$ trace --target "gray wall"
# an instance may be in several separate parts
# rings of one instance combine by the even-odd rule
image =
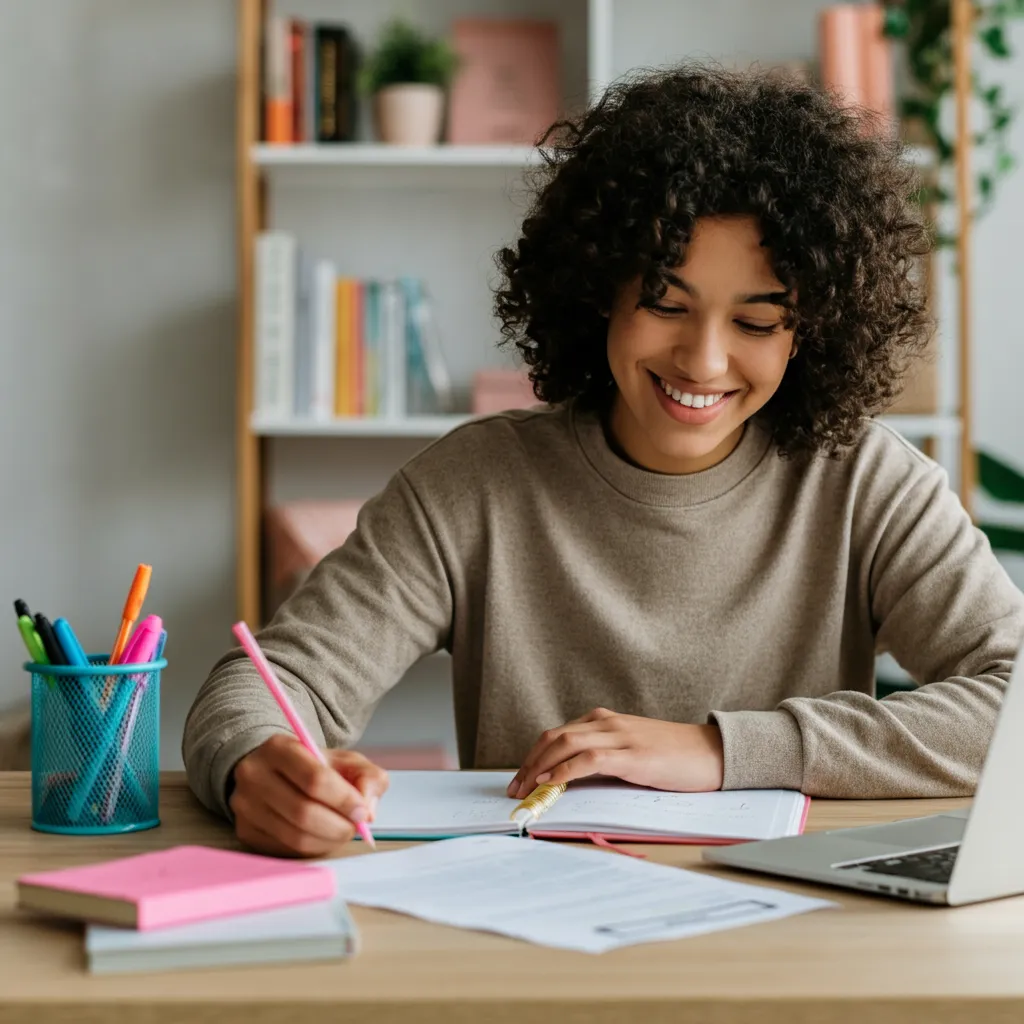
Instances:
[[[233,352],[235,340],[234,151],[235,3],[228,0],[5,0],[0,21],[0,107],[0,260],[0,437],[0,562],[3,585],[0,625],[0,709],[25,699],[26,681],[10,601],[19,595],[51,616],[67,615],[90,649],[109,649],[134,565],[144,559],[156,567],[147,609],[163,614],[171,635],[163,697],[165,766],[176,766],[183,715],[208,667],[228,643],[233,612]],[[976,259],[976,426],[978,443],[1024,464],[1017,383],[1024,375],[1024,356],[1014,299],[1020,264],[1018,240],[1024,223],[1023,170],[1004,187],[997,212],[978,228]],[[433,658],[383,704],[366,740],[391,743],[406,737],[451,742],[445,661]],[[294,442],[274,452],[301,471],[304,493],[335,492],[352,469],[344,444]],[[378,474],[415,450],[398,442],[380,442],[361,450],[361,473]],[[992,69],[1018,103],[1024,96],[1023,59]],[[775,39],[773,56],[801,56],[812,36]],[[284,193],[280,210],[301,224],[308,213],[301,198]],[[680,48],[714,49],[698,39],[695,25],[674,36]],[[622,60],[628,62],[637,39],[623,23]],[[1024,156],[1024,119],[1015,127],[1014,150]],[[487,223],[504,235],[509,225],[495,210]],[[791,0],[797,19],[818,0]],[[276,481],[281,494],[299,488],[285,473]],[[1024,54],[1024,31],[1014,32],[1014,44]],[[635,18],[656,5],[644,0]]]
[[[155,565],[147,610],[163,615],[170,635],[163,697],[164,763],[179,764],[177,735],[196,685],[228,640],[233,603],[233,349],[235,336],[234,165],[235,10],[231,0],[5,0],[0,23],[0,168],[0,341],[4,355],[0,383],[0,563],[3,567],[0,622],[0,707],[24,699],[28,683],[10,601],[19,596],[51,617],[68,616],[89,650],[110,650],[134,567],[142,560]]]

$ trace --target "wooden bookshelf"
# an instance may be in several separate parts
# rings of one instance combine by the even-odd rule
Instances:
[[[237,470],[237,614],[255,626],[262,620],[263,520],[268,498],[268,462],[273,446],[291,438],[430,439],[465,421],[465,416],[334,420],[326,422],[257,420],[253,418],[253,258],[257,234],[277,218],[276,191],[313,195],[322,185],[364,196],[362,189],[388,187],[403,201],[407,190],[420,199],[467,188],[478,198],[493,190],[496,202],[508,202],[508,183],[540,161],[540,153],[525,147],[440,146],[408,149],[363,142],[333,145],[267,146],[259,139],[260,59],[266,0],[238,0],[237,140],[239,309],[236,436]],[[574,61],[572,95],[594,98],[631,63],[622,54],[624,27],[635,33],[642,22],[664,47],[669,39],[689,35],[655,29],[665,16],[700,0],[660,5],[657,0],[552,0],[519,8],[516,0],[489,0],[486,12],[564,18],[565,36],[575,51],[564,56],[567,68]],[[958,410],[936,415],[883,417],[907,437],[928,449],[958,450],[962,500],[970,512],[973,462],[970,390],[970,221],[966,202],[961,202],[958,251],[958,322],[954,354],[960,394]],[[956,44],[957,160],[958,195],[967,197],[970,179],[969,64],[972,8],[969,0],[952,0]],[[399,0],[384,0],[381,6],[338,0],[336,12],[327,0],[277,0],[279,13],[362,19],[361,31],[400,10]],[[472,0],[467,9],[450,3],[423,5],[422,16],[436,32],[453,13],[472,13]],[[929,151],[912,147],[907,157],[922,167],[932,161]],[[703,52],[700,40],[689,40],[677,53]],[[737,45],[750,45],[749,31]],[[467,384],[465,366],[457,385]]]

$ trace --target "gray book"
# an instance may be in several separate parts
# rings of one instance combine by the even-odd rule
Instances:
[[[89,924],[86,929],[85,946],[89,969],[93,973],[120,973],[218,967],[244,964],[345,959],[354,955],[358,947],[358,934],[344,900],[337,898],[210,920],[198,923],[146,931]]]

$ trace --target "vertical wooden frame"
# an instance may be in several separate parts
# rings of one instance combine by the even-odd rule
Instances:
[[[238,67],[236,105],[237,210],[239,294],[236,391],[236,568],[237,614],[255,628],[261,622],[261,528],[263,497],[263,453],[260,439],[250,429],[253,394],[254,336],[253,267],[256,237],[264,223],[264,194],[259,172],[252,160],[252,146],[259,141],[260,42],[264,18],[264,0],[238,0]]]
[[[971,66],[970,52],[974,20],[973,0],[953,0],[952,15],[956,110],[956,138],[955,149],[958,226],[957,260],[958,280],[958,362],[961,430],[960,447],[960,495],[965,508],[971,515],[976,472],[972,428],[971,321],[971,227],[972,217],[970,105],[971,99]]]

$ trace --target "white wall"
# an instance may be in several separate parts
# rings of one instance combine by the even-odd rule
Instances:
[[[109,647],[135,563],[150,560],[156,568],[148,608],[165,616],[171,636],[163,704],[163,763],[178,766],[178,739],[186,709],[209,666],[227,644],[234,611],[233,437],[235,312],[234,127],[235,5],[231,0],[34,0],[4,4],[0,26],[0,116],[0,353],[0,563],[9,620],[0,630],[0,709],[26,696],[23,656],[9,603],[19,595],[49,615],[68,615],[92,649]],[[1005,183],[995,214],[978,226],[975,255],[975,414],[977,443],[1024,466],[1024,432],[1019,419],[1018,381],[1024,376],[1024,350],[1017,332],[1018,240],[1024,217],[1024,169]],[[788,19],[778,2],[764,26],[751,21],[764,0],[724,0],[718,4],[617,0],[622,61],[655,62],[638,31],[647,23],[673,52],[716,53],[713,36],[726,24],[747,26],[743,52],[774,58],[810,56],[814,32],[778,29]],[[275,448],[276,494],[331,494],[375,484],[415,449],[415,442],[282,442]],[[366,741],[452,740],[446,662],[428,661],[379,710]],[[489,251],[515,226],[508,211],[475,198],[472,255],[450,246],[446,259],[476,261],[468,324],[485,322]],[[315,221],[313,196],[281,195],[279,212],[307,225],[327,254],[343,256],[344,239]],[[1013,33],[1020,60],[991,67],[1018,103],[1024,98],[1024,29]],[[468,332],[458,339],[464,374],[482,360],[493,335],[475,340]],[[383,196],[377,195],[360,211],[339,196],[337,213],[369,228]],[[295,0],[295,9],[341,14],[356,10],[351,0]],[[410,261],[426,258],[430,231],[410,222]],[[365,254],[369,272],[394,272],[383,245]],[[817,0],[789,0],[799,25],[820,5]],[[438,6],[403,0],[403,10],[440,19]],[[1024,159],[1024,118],[1014,130],[1014,148]],[[571,54],[572,80],[579,80],[582,40]],[[582,4],[574,0],[564,16],[578,28]],[[421,196],[441,220],[449,209],[444,202]],[[494,10],[526,7],[512,0],[486,0]],[[553,0],[535,0],[530,11],[550,13]]]

